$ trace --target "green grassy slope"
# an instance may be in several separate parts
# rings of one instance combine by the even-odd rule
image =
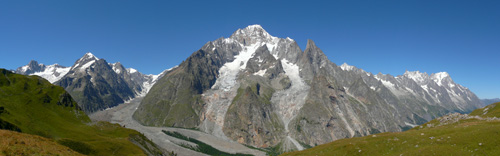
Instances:
[[[83,155],[72,150],[67,147],[61,145],[50,139],[44,138],[39,136],[21,133],[16,132],[7,130],[0,130],[0,155],[55,155],[74,156],[78,156]]]
[[[500,103],[496,103],[481,109],[475,110],[469,115],[457,114],[453,114],[438,118],[427,123],[404,132],[390,133],[384,133],[362,137],[338,140],[333,142],[317,146],[303,151],[287,153],[282,155],[326,155],[330,156],[339,155],[431,155],[498,155],[500,152],[500,127],[500,120],[491,117],[500,117]]]
[[[470,113],[470,115],[475,115],[483,117],[500,117],[500,103],[494,103],[479,109],[477,109]]]
[[[80,153],[90,155],[145,155],[143,150],[131,142],[130,140],[137,142],[144,142],[139,132],[124,128],[116,124],[111,124],[106,122],[92,123],[88,117],[78,106],[68,93],[61,87],[53,85],[46,80],[37,76],[27,76],[14,74],[4,69],[0,69],[0,129],[8,129],[41,136],[52,139],[59,143],[68,147]]]

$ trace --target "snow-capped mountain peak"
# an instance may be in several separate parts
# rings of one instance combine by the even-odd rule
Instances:
[[[60,79],[69,72],[70,67],[65,67],[58,64],[48,65],[41,64],[34,60],[32,60],[28,63],[29,64],[18,68],[15,72],[19,74],[30,75],[36,75],[48,80],[50,83],[54,83]]]
[[[255,24],[257,25],[251,25],[243,29],[239,29],[232,35],[241,35],[254,36],[263,37],[265,38],[272,37],[267,31],[262,28],[262,26]]]
[[[434,81],[440,86],[444,85],[443,84],[442,82],[444,81],[442,80],[449,79],[451,80],[451,78],[447,72],[440,72],[438,73],[432,74],[431,76]]]
[[[39,64],[37,61],[33,60],[32,60],[26,65],[21,67],[16,70],[16,73],[25,74],[30,74],[35,72],[40,71],[44,69],[44,65],[43,64]]]
[[[94,59],[99,60],[99,58],[98,58],[90,52],[87,52],[84,56],[85,58],[90,59]]]
[[[409,78],[420,84],[422,83],[429,78],[429,75],[428,74],[424,72],[424,73],[419,72],[421,71],[407,71],[404,73],[404,77],[405,76]]]
[[[98,60],[100,59],[96,57],[96,56],[89,52],[86,53],[86,54],[76,61],[74,65],[70,68],[73,69],[80,68],[81,71],[83,71],[89,67]]]
[[[272,36],[265,30],[259,25],[251,25],[247,27],[242,29],[239,29],[233,33],[230,37],[230,38],[235,40],[244,45],[244,46],[248,46],[256,43],[261,42],[269,43],[273,45],[277,43],[279,39],[279,38]],[[269,49],[270,51],[273,49]]]
[[[251,25],[247,26],[247,29],[263,29],[262,26],[258,24],[253,24],[255,25]]]
[[[92,54],[93,53],[87,52],[86,54],[79,59],[78,58],[77,63],[83,63],[94,60],[99,60],[99,58]]]
[[[344,63],[339,67],[343,70],[346,71],[350,71],[354,69],[356,67],[346,64],[348,63]]]

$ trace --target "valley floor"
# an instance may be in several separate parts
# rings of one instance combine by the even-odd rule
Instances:
[[[265,155],[264,152],[252,149],[235,142],[226,141],[215,137],[215,136],[198,131],[186,129],[166,127],[154,127],[144,126],[140,124],[131,117],[137,108],[142,100],[142,97],[138,97],[128,102],[106,110],[94,113],[88,116],[94,121],[107,121],[113,123],[117,123],[128,128],[136,130],[142,133],[156,144],[162,148],[169,151],[173,151],[180,156],[186,155],[187,156],[194,156],[205,155],[205,154],[193,151],[180,146],[177,144],[186,144],[191,145],[192,143],[169,136],[163,133],[162,130],[179,132],[184,135],[201,141],[214,147],[219,150],[230,153],[240,153],[256,155]]]

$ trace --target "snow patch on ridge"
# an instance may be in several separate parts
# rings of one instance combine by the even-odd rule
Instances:
[[[428,74],[426,73],[420,73],[419,71],[415,71],[409,72],[411,71],[406,71],[404,74],[404,75],[413,80],[419,84],[423,83],[428,77]]]
[[[86,70],[85,69],[89,68],[94,62],[95,64],[95,60],[91,60],[93,61],[88,62],[80,67],[80,71],[82,72]]]
[[[429,93],[428,85],[422,85],[421,87],[427,92]]]
[[[265,72],[266,74],[267,69],[262,69],[264,70],[261,70],[253,74],[254,75],[264,76]]]
[[[137,70],[133,68],[129,68],[127,69],[129,73],[136,73],[137,71]]]
[[[243,51],[241,52],[236,56],[235,57],[234,61],[227,63],[222,66],[219,71],[219,77],[216,81],[216,82],[212,87],[212,89],[222,88],[224,91],[228,91],[235,86],[237,76],[240,70],[245,69],[248,61],[259,47],[262,46],[262,43],[257,43],[243,48]]]
[[[412,124],[405,121],[405,123],[404,121],[405,125],[412,127],[412,128],[417,126],[419,125]]]
[[[170,71],[178,67],[179,66],[175,66],[169,69],[165,70],[159,74],[155,75],[152,74],[148,75],[147,76],[151,79],[148,81],[143,82],[142,86],[142,90],[141,93],[138,94],[139,97],[144,97],[149,92],[153,85],[169,71]],[[128,68],[131,69],[133,68]]]
[[[121,72],[121,70],[115,67],[115,64],[117,63],[113,63],[112,66],[113,71],[115,71],[115,73],[120,74]]]
[[[381,81],[383,85],[389,88],[395,89],[395,84],[391,83],[390,81],[386,81],[381,79],[378,80]]]
[[[26,65],[22,67],[22,72],[26,72],[29,68],[29,67],[30,66]]]

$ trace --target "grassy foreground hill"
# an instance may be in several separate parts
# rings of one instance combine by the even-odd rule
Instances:
[[[61,87],[53,85],[46,80],[37,76],[26,76],[13,73],[4,69],[0,69],[0,129],[4,129],[41,136],[54,141],[71,149],[82,154],[89,155],[158,155],[162,153],[154,144],[141,134],[134,130],[124,128],[119,125],[105,122],[92,123],[88,117],[66,91]],[[4,141],[10,137],[2,137],[0,140]],[[43,153],[31,153],[37,155],[45,155]],[[31,147],[26,146],[26,151]],[[0,153],[6,151],[2,149]]]
[[[34,135],[22,133],[6,130],[0,130],[0,155],[57,155],[74,156],[78,156],[83,155],[76,152],[65,146],[59,144],[50,139]]]
[[[500,154],[500,103],[495,103],[467,114],[450,114],[433,120],[425,124],[403,132],[391,133],[383,133],[362,137],[339,140],[302,151],[287,153],[282,155],[326,155],[330,156],[341,155],[432,155],[496,155]]]

